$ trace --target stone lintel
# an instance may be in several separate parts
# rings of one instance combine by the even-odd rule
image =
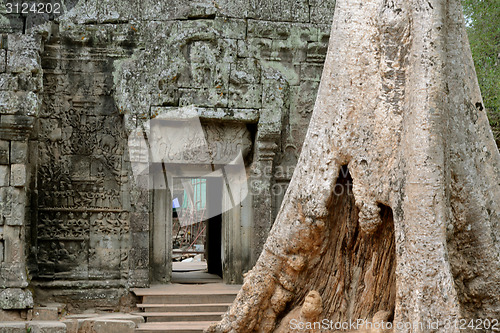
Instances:
[[[220,108],[210,108],[196,107],[189,107],[196,112],[197,116],[202,120],[216,120],[237,122],[250,123],[257,123],[259,120],[259,110],[255,109]],[[151,115],[168,115],[168,120],[180,120],[192,117],[193,113],[189,113],[185,112],[185,108],[171,107],[151,107]]]

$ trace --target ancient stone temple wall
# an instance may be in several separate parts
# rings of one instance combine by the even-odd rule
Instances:
[[[56,24],[46,39],[40,56],[43,73],[43,91],[39,94],[42,103],[38,117],[34,140],[36,147],[36,165],[32,185],[37,195],[32,201],[31,211],[36,218],[32,219],[30,273],[39,296],[58,295],[54,300],[86,302],[87,306],[108,306],[118,303],[120,298],[126,294],[125,287],[148,284],[148,238],[141,239],[144,262],[139,259],[129,262],[135,228],[131,223],[134,210],[131,206],[127,144],[127,134],[123,117],[116,106],[113,96],[113,59],[127,56],[130,51],[113,43],[97,43],[89,45],[60,33]],[[138,267],[144,271],[140,278],[134,278]]]
[[[39,53],[41,45],[41,35],[2,35],[0,43],[0,195],[0,309],[23,309],[33,306],[33,298],[30,292],[25,289],[28,285],[29,278],[27,272],[27,258],[31,232],[30,225],[31,214],[30,203],[31,192],[29,185],[32,179],[33,162],[37,159],[33,154],[35,146],[29,140],[33,138],[34,128],[41,104],[39,93],[42,89],[42,74]]]
[[[276,0],[216,1],[104,1],[81,1],[67,14],[36,32],[12,32],[5,35],[10,44],[2,43],[0,61],[2,99],[1,124],[10,131],[0,137],[0,176],[3,216],[9,216],[4,203],[16,193],[20,205],[27,206],[17,223],[4,217],[0,223],[0,262],[3,281],[17,281],[13,287],[26,287],[28,278],[15,279],[6,275],[10,267],[27,264],[34,284],[41,290],[53,290],[52,294],[97,304],[105,299],[115,304],[124,293],[118,291],[133,286],[147,286],[152,280],[153,234],[155,230],[155,193],[146,185],[152,179],[134,177],[131,165],[132,157],[127,142],[131,132],[146,125],[149,119],[192,105],[206,128],[228,129],[237,127],[252,141],[247,146],[245,161],[250,196],[241,207],[225,217],[228,250],[224,253],[225,282],[241,283],[243,273],[252,267],[261,251],[296,164],[312,111],[325,57],[334,5],[334,0],[280,1]],[[15,47],[29,46],[21,57],[12,57]],[[22,135],[13,136],[11,128],[22,128]],[[25,172],[29,177],[23,181],[17,175]],[[18,243],[21,252],[11,252]],[[13,70],[17,61],[21,69]],[[219,138],[231,135],[229,130]]]

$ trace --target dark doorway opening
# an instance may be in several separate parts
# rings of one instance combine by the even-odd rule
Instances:
[[[207,178],[207,205],[210,218],[207,221],[206,247],[207,269],[208,273],[214,274],[222,277],[222,197],[222,180],[219,178]]]

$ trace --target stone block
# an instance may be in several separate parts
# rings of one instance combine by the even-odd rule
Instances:
[[[309,0],[310,10],[310,19],[311,23],[318,23],[327,24],[331,26],[333,18],[335,7],[335,0]]]
[[[288,39],[291,33],[290,24],[289,22],[276,22],[270,21],[252,20],[248,20],[248,30],[247,34],[248,38],[260,38],[283,39]]]
[[[266,71],[266,75],[263,84],[263,88],[262,99],[263,107],[267,109],[274,109],[276,114],[282,114],[278,111],[283,109],[288,103],[288,99],[289,85],[287,80],[280,73],[276,73],[276,71],[274,76],[271,71]],[[263,117],[264,114],[261,111],[261,117],[260,121],[267,121]]]
[[[59,319],[58,316],[59,312],[57,307],[34,307],[33,310],[33,320],[38,321],[56,321]]]
[[[224,16],[243,18],[249,17],[252,13],[250,4],[250,0],[241,0],[237,1],[231,0],[216,0],[215,2],[217,5],[218,11]]]
[[[195,43],[205,41],[210,41],[215,42],[219,37],[219,32],[216,28],[214,24],[215,21],[211,19],[209,20],[194,20],[178,21],[178,27],[179,31],[186,36],[190,36],[186,43]]]
[[[0,265],[4,260],[4,241],[2,240],[0,240]],[[2,317],[0,313],[0,315],[0,321],[2,321],[1,319]],[[0,228],[2,228],[1,226]]]
[[[20,256],[13,255],[8,251],[12,248],[11,244],[4,243],[5,247],[5,260],[2,266],[2,270],[0,272],[0,286],[7,288],[27,288],[28,286],[26,271],[26,266],[18,262],[12,263],[9,258],[16,257],[20,258]],[[24,304],[22,309],[27,309],[33,306],[32,297],[30,302],[28,298],[24,297],[24,298],[17,300],[18,304]],[[18,252],[20,247],[16,246]]]
[[[91,333],[134,333],[136,325],[133,321],[129,320],[115,320],[97,319],[94,323]]]
[[[136,3],[137,5],[136,12],[137,14],[136,19],[151,20],[169,20],[193,18],[202,18],[214,16],[216,12],[216,8],[213,2],[193,1],[185,2],[187,1],[179,1],[159,2],[155,0],[144,0]]]
[[[38,73],[41,68],[41,59],[39,54],[36,50],[30,49],[25,49],[23,50],[19,50],[15,52],[7,51],[7,55],[6,72],[11,73]]]
[[[33,307],[33,298],[32,294],[29,290],[25,290],[17,288],[7,288],[9,289],[4,289],[0,291],[0,309],[7,310],[24,309]]]
[[[244,58],[249,57],[263,60],[266,59],[270,59],[272,51],[272,44],[273,40],[269,38],[249,38],[246,40],[238,40],[238,57]]]
[[[12,204],[13,196],[12,191],[13,193],[13,188],[11,187],[0,187],[0,216],[9,216],[11,213]]]
[[[237,44],[238,40],[234,39],[218,39],[218,46],[221,51],[221,54],[218,60],[218,66],[224,66],[221,68],[225,68],[229,64],[236,62],[237,58]],[[219,76],[219,82],[221,79]]]
[[[321,77],[324,66],[323,64],[308,63],[305,63],[301,64],[301,71],[300,69],[301,80],[310,80],[319,82],[321,79]]]
[[[51,302],[46,302],[43,300],[39,300],[40,305],[44,307],[55,308],[56,308],[58,313],[60,314],[64,312],[62,311],[67,311],[67,304],[63,303]]]
[[[227,94],[223,91],[219,92],[218,88],[205,88],[203,89],[180,89],[179,92],[180,93],[179,104],[181,106],[196,105],[202,107],[227,107],[228,103],[228,98]]]
[[[12,164],[11,166],[11,170],[10,185],[16,187],[22,187],[26,185],[26,166],[23,164]]]
[[[307,49],[307,62],[309,62],[324,63],[326,58],[327,48],[328,47],[326,44],[319,42],[313,42],[308,44]]]
[[[66,316],[64,320],[60,321],[66,325],[67,333],[87,333],[90,328],[90,324],[88,323],[92,323],[92,321],[88,321],[89,318],[97,318],[98,314],[93,313],[91,314],[79,314]],[[84,331],[84,325],[88,327],[88,329]]]
[[[17,93],[10,91],[0,91],[0,114],[13,114],[17,112],[19,108],[18,95]]]
[[[314,42],[318,41],[318,27],[314,25],[303,23],[292,24],[290,28],[289,26],[290,32],[290,39],[298,41],[307,42]],[[288,25],[290,23],[285,23]]]
[[[138,272],[132,273],[132,275],[136,274],[141,275],[139,274],[145,273],[149,266],[149,249],[141,247],[131,248],[129,253],[130,257],[129,256],[130,262],[130,268],[135,271],[142,271]],[[144,276],[138,276],[138,279],[142,279]],[[131,239],[134,240],[134,234]]]
[[[22,115],[18,114],[14,115],[12,114],[8,114],[10,115],[2,115],[1,120],[1,125],[4,127],[21,128],[26,129],[30,129],[33,127],[35,118],[31,116],[27,115]],[[24,110],[28,110],[26,109],[21,109]]]
[[[268,128],[274,128],[273,132],[276,133],[282,132],[281,131],[282,116],[281,112],[276,112],[276,110],[274,109],[262,109],[261,112],[261,119],[259,123],[259,125],[264,124],[268,124],[273,126]],[[260,131],[260,126],[259,129]]]
[[[6,50],[4,49],[0,49],[0,73],[4,73],[6,70]]]
[[[17,77],[10,74],[4,73],[0,75],[0,90],[5,91],[14,91],[18,90],[18,79]]]
[[[327,44],[328,45],[330,37],[331,31],[331,24],[320,24],[316,27],[318,27],[318,42]]]
[[[260,63],[256,59],[252,58],[241,58],[243,59],[238,59],[235,63],[231,65],[230,83],[235,84],[256,84],[260,83],[261,77],[261,70]]]
[[[33,50],[38,52],[41,44],[42,34],[9,34],[7,37],[8,50],[18,52],[26,50]]]
[[[304,121],[300,118],[305,118],[309,119],[314,107],[317,91],[319,87],[319,81],[302,81],[298,87],[293,87],[293,91],[291,95],[290,102],[290,123],[295,124],[300,123],[300,126],[304,126]]]
[[[77,314],[65,316],[65,319],[70,320],[83,320],[91,318],[95,318],[98,317],[98,314],[94,313],[83,313],[81,314]]]
[[[306,60],[307,49],[307,43],[299,40],[273,40],[272,47],[272,51],[270,59],[276,61],[291,63],[298,63],[302,62]]]
[[[22,16],[20,14],[18,17],[12,16],[9,17],[9,21],[4,19],[0,24],[0,28],[3,34],[4,33],[19,33],[23,31],[24,24],[24,20]],[[0,40],[0,45],[2,45],[4,49],[5,48],[7,39],[5,36],[4,38]],[[5,6],[2,12],[2,16],[5,17],[4,14],[6,10]]]
[[[15,321],[16,322],[23,321],[23,319],[19,310],[1,310],[0,308],[0,323],[7,322],[11,322]],[[0,328],[0,332],[2,332],[1,330]],[[1,263],[1,259],[0,261]],[[0,327],[1,329],[1,325]]]
[[[27,323],[27,329],[28,329],[30,333],[67,333],[66,326],[64,323],[56,321],[32,321]]]
[[[10,141],[4,140],[0,140],[0,165],[10,164]]]
[[[235,85],[230,86],[229,93],[229,106],[236,108],[260,108],[262,104],[261,100],[262,98],[262,89],[261,85],[255,84],[243,84],[235,86]]]
[[[97,17],[99,23],[105,23],[129,20],[135,13],[131,11],[130,3],[117,0],[108,0],[104,1],[97,1]]]
[[[251,9],[253,17],[257,19],[276,21],[299,22],[309,22],[309,5],[308,0],[253,0],[251,3]]]
[[[25,212],[26,202],[26,191],[22,188],[9,187],[11,188],[11,200],[10,215],[6,216],[6,224],[12,226],[22,226],[24,223]],[[11,182],[12,184],[12,177]]]
[[[175,106],[179,105],[179,93],[178,88],[172,85],[167,88],[161,90],[157,95],[155,94],[151,94],[152,99],[153,103],[160,105],[167,106]]]
[[[36,93],[32,92],[22,92],[4,91],[0,91],[0,114],[5,115],[13,115],[9,117],[4,120],[2,115],[2,123],[8,124],[9,123],[16,123],[13,121],[20,121],[24,127],[26,121],[23,117],[32,115],[34,116],[39,108],[40,101]],[[30,123],[34,122],[31,119]]]
[[[27,332],[26,323],[24,322],[0,322],[0,332],[5,333],[25,333]]]
[[[62,320],[61,322],[66,325],[66,333],[78,333],[78,321],[75,319],[64,319],[66,320]]]
[[[216,17],[215,21],[214,26],[219,32],[221,37],[229,39],[245,39],[247,35],[247,24],[245,20],[241,19],[236,19],[225,17]]]
[[[132,235],[132,241],[131,246],[134,248],[138,248],[144,246],[147,244],[149,236],[149,232],[147,231],[143,231],[141,232],[137,232]]]
[[[0,165],[0,187],[2,187],[9,186],[10,182],[10,167],[7,165]]]
[[[286,80],[290,86],[299,85],[300,81],[300,64],[285,63],[277,61],[264,61],[262,65],[266,72],[270,72],[272,73],[270,77],[272,82],[274,76],[278,75]]]
[[[129,283],[130,287],[142,288],[146,288],[149,287],[149,283],[150,279],[149,276],[150,272],[149,269],[133,269],[129,270]]]
[[[135,315],[126,313],[113,313],[111,314],[103,315],[96,319],[96,321],[105,320],[114,320],[127,321],[131,321],[135,323],[137,325],[141,323],[144,323],[145,321],[143,317],[139,315]]]
[[[24,164],[27,162],[28,152],[28,142],[26,141],[12,141],[11,143],[10,156],[10,163],[13,164]]]
[[[133,233],[140,232],[149,231],[150,228],[149,215],[147,212],[133,212],[131,213],[130,214],[130,228],[131,232],[135,232]]]
[[[22,90],[26,91],[39,92],[43,87],[43,75],[40,73],[35,74],[37,75],[33,75],[33,73],[20,73],[15,76],[17,79],[17,86],[15,90]]]

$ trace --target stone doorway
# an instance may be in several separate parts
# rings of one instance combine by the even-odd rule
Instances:
[[[189,281],[196,279],[200,281],[213,279],[217,276],[222,279],[222,179],[218,177],[179,177],[173,179],[172,204],[173,208],[172,223],[172,280],[176,282]]]
[[[220,177],[168,177],[162,171],[152,173],[152,181],[156,184],[153,193],[151,236],[151,270],[153,283],[170,283],[175,275],[175,281],[189,279],[189,275],[180,276],[179,273],[196,271],[211,274],[211,279],[223,277],[223,254],[224,250],[223,241],[223,215],[222,211],[223,199],[223,188],[224,180]]]

